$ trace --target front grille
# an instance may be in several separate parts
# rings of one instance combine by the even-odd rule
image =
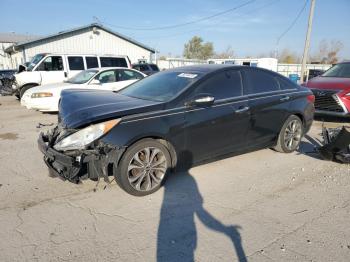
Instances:
[[[318,110],[334,112],[338,112],[340,113],[344,112],[343,108],[340,103],[337,96],[335,95],[338,91],[331,90],[313,89],[312,90],[312,91],[315,96],[315,109]]]

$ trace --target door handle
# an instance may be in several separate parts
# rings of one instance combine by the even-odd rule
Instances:
[[[281,102],[286,101],[287,101],[291,98],[289,96],[285,96],[281,98],[280,99]]]
[[[241,113],[245,112],[249,110],[249,107],[245,106],[247,107],[243,107],[235,110],[234,112],[237,113]]]
[[[67,77],[68,76],[67,72],[64,72],[64,77]]]

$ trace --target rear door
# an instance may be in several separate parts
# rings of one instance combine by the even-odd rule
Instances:
[[[193,155],[193,160],[197,161],[245,147],[245,138],[249,121],[249,111],[247,105],[247,101],[242,98],[242,81],[240,72],[237,70],[227,70],[215,74],[197,86],[190,96],[190,100],[201,97],[210,96],[215,98],[214,102],[211,106],[195,107],[188,107],[185,116],[185,127],[186,147]]]
[[[268,71],[255,68],[246,68],[242,70],[244,82],[244,95],[248,96],[249,100],[249,107],[251,115],[251,120],[249,130],[247,136],[247,142],[249,146],[267,146],[271,144],[278,134],[288,114],[290,101],[290,97],[287,93],[291,91],[286,90],[282,90],[276,74]]]

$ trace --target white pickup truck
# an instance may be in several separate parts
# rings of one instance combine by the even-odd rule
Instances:
[[[129,58],[126,56],[104,55],[73,54],[61,54],[43,53],[35,55],[27,67],[21,66],[19,72],[15,74],[15,81],[13,87],[15,95],[21,98],[26,91],[31,88],[36,86],[57,83],[61,83],[77,74],[78,73],[84,70],[92,68],[115,67],[122,67],[131,68],[131,64]]]

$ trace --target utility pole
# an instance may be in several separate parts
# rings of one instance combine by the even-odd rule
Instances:
[[[310,44],[310,40],[312,25],[314,10],[316,0],[311,0],[311,4],[308,22],[308,25],[306,37],[304,49],[302,60],[301,72],[300,83],[303,83],[304,81],[304,74],[306,70],[306,62],[308,57],[308,53]]]

